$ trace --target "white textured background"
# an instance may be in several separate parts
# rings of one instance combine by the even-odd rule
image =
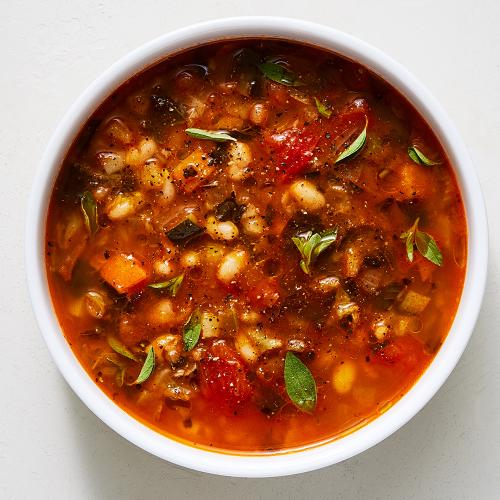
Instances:
[[[0,173],[0,289],[0,499],[207,499],[428,499],[500,499],[500,309],[498,252],[500,237],[500,153],[500,0],[298,0],[193,0],[189,1],[111,0],[0,0]],[[346,462],[314,473],[280,479],[242,480],[215,477],[180,469],[146,454],[111,431],[83,406],[59,375],[43,343],[28,302],[23,259],[23,232],[27,198],[37,161],[55,126],[67,108],[89,83],[119,57],[144,42],[167,31],[204,19],[247,14],[287,15],[325,23],[369,41],[408,67],[440,100],[460,129],[475,161],[486,199],[490,223],[490,269],[485,301],[473,338],[453,375],[427,407],[400,431],[374,448]]]

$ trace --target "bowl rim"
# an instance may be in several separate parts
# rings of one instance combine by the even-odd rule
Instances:
[[[375,445],[393,433],[412,418],[430,400],[445,381],[462,355],[475,325],[480,309],[486,283],[488,252],[488,237],[486,211],[478,179],[464,142],[443,108],[424,86],[405,68],[380,50],[352,36],[330,27],[302,20],[283,17],[254,16],[217,19],[188,26],[155,38],[124,56],[98,77],[71,106],[53,133],[36,171],[29,201],[25,233],[25,259],[28,287],[35,316],[53,360],[72,389],[90,410],[116,432],[139,447],[172,463],[202,472],[235,477],[275,477],[315,470],[347,459]],[[251,38],[260,36],[281,38],[316,45],[354,60],[369,68],[391,84],[409,100],[422,115],[439,139],[453,166],[464,202],[468,229],[468,250],[466,275],[460,303],[451,328],[440,350],[424,373],[411,389],[386,412],[349,434],[334,441],[280,454],[248,455],[206,450],[171,439],[146,426],[117,406],[90,378],[72,352],[60,327],[52,305],[46,277],[44,242],[48,202],[60,164],[81,126],[110,93],[132,76],[171,53],[201,44],[226,38]]]

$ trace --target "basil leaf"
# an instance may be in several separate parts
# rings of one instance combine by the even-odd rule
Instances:
[[[321,115],[327,118],[331,117],[332,111],[331,109],[330,109],[324,104],[316,97],[314,97],[315,104],[317,109],[320,114]]]
[[[169,239],[175,243],[186,242],[197,236],[201,235],[205,230],[205,229],[199,226],[193,222],[189,219],[186,219],[173,228],[165,232]]]
[[[365,116],[365,126],[361,133],[357,137],[343,152],[335,161],[336,164],[344,160],[351,158],[359,152],[365,144],[367,135],[367,130],[368,120]]]
[[[167,281],[149,284],[148,287],[159,290],[165,290],[170,293],[172,297],[176,297],[178,291],[183,281],[184,277],[184,273],[175,277],[174,277]]]
[[[307,367],[296,355],[291,352],[287,352],[285,359],[284,370],[284,376],[287,393],[293,403],[301,410],[308,413],[312,413],[316,407],[317,395],[316,383],[310,371]]]
[[[199,310],[195,309],[188,320],[183,329],[183,335],[184,347],[186,351],[190,351],[195,347],[199,340],[201,332],[201,319]]]
[[[288,86],[296,87],[297,86],[303,86],[304,84],[297,79],[295,74],[290,71],[283,66],[277,63],[271,62],[266,62],[259,65],[258,66],[262,73],[269,79],[278,83]]]
[[[91,234],[95,234],[99,228],[98,222],[97,205],[96,201],[93,195],[90,191],[85,191],[80,198],[80,205],[82,213],[84,217],[85,224],[87,228]]]
[[[442,255],[434,239],[427,233],[418,229],[419,219],[418,217],[411,228],[400,235],[400,238],[406,240],[406,248],[408,260],[413,263],[414,255],[414,245],[421,255],[436,265],[441,266],[443,261]]]
[[[151,346],[148,351],[146,358],[139,374],[137,378],[131,385],[135,385],[140,384],[147,380],[150,376],[154,369],[155,365],[155,353],[153,347]]]
[[[321,253],[327,249],[332,243],[336,241],[338,232],[338,228],[335,228],[318,233],[313,233],[310,231],[296,237],[292,237],[293,242],[303,257],[300,262],[300,266],[304,273],[310,274],[311,270],[311,266]]]
[[[443,260],[442,255],[435,241],[429,234],[422,231],[417,231],[415,237],[415,241],[418,251],[427,259],[433,263],[438,266],[442,266]]]
[[[200,139],[212,140],[218,142],[232,141],[236,141],[236,139],[224,131],[210,131],[201,129],[193,128],[189,128],[184,131],[191,136]]]
[[[134,361],[139,362],[137,358],[124,344],[114,337],[108,337],[107,340],[110,347],[117,353],[125,357]]]
[[[416,163],[421,165],[430,166],[440,164],[437,162],[435,162],[431,160],[427,157],[415,146],[412,146],[408,148],[408,156]]]

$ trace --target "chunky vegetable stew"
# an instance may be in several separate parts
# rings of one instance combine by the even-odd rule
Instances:
[[[68,154],[55,185],[47,221],[47,270],[55,309],[69,343],[89,375],[122,408],[157,431],[199,446],[250,452],[280,451],[342,436],[384,412],[409,390],[435,356],[448,332],[460,298],[465,272],[467,235],[463,205],[453,171],[436,137],[404,97],[375,75],[355,63],[316,48],[280,41],[245,40],[215,43],[175,55],[133,78],[109,97],[86,124]]]

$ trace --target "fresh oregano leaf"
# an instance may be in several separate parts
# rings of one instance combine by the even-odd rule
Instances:
[[[131,385],[135,385],[140,384],[146,381],[150,376],[154,369],[155,365],[155,353],[153,347],[151,346],[148,351],[146,358],[139,374],[137,378]]]
[[[300,267],[306,274],[310,274],[312,265],[320,254],[328,248],[332,243],[336,241],[338,232],[338,228],[336,226],[335,228],[318,233],[313,233],[309,231],[296,237],[292,237],[293,242],[301,254],[302,258],[300,262]]]
[[[199,310],[195,309],[188,320],[183,329],[184,350],[189,351],[195,347],[199,340],[201,332],[201,316]]]
[[[316,97],[314,97],[315,104],[317,109],[320,114],[321,115],[329,119],[332,113],[332,110],[330,109],[322,102]]]
[[[308,413],[312,413],[316,407],[317,395],[316,383],[310,371],[307,367],[296,355],[288,351],[285,357],[284,372],[285,385],[287,393],[294,405],[301,410]]]
[[[212,140],[218,142],[232,141],[236,141],[236,139],[224,131],[212,131],[194,128],[189,128],[184,131],[191,136],[200,139]]]
[[[304,85],[304,83],[300,82],[297,78],[295,74],[290,71],[280,64],[273,62],[266,62],[259,65],[258,66],[262,73],[269,79],[276,82],[286,86],[290,86],[295,87]]]
[[[416,163],[421,165],[430,166],[439,164],[439,163],[432,160],[431,160],[426,156],[415,146],[412,146],[408,148],[408,156]]]
[[[184,273],[174,277],[166,281],[149,284],[148,287],[158,290],[165,291],[169,292],[172,297],[176,297],[178,291],[183,281],[184,277]]]
[[[351,158],[357,154],[363,147],[366,141],[368,120],[365,116],[365,125],[361,133],[357,137],[339,156],[335,161],[336,164],[344,160]]]
[[[414,254],[414,246],[416,246],[420,254],[428,260],[436,265],[441,266],[443,261],[442,255],[434,239],[427,233],[418,229],[419,219],[418,217],[411,228],[400,235],[401,239],[405,240],[406,249],[407,253],[407,257],[410,262],[413,262]]]
[[[95,199],[93,195],[90,191],[85,191],[80,197],[80,205],[82,213],[84,218],[85,224],[87,228],[91,234],[95,234],[99,228],[98,223],[97,204]]]
[[[139,361],[137,358],[124,344],[114,337],[108,337],[107,340],[110,347],[117,353],[127,358],[137,362]]]
[[[427,259],[436,265],[441,266],[443,261],[441,253],[435,241],[429,234],[422,231],[417,231],[415,236],[415,240],[416,246],[419,252]]]

